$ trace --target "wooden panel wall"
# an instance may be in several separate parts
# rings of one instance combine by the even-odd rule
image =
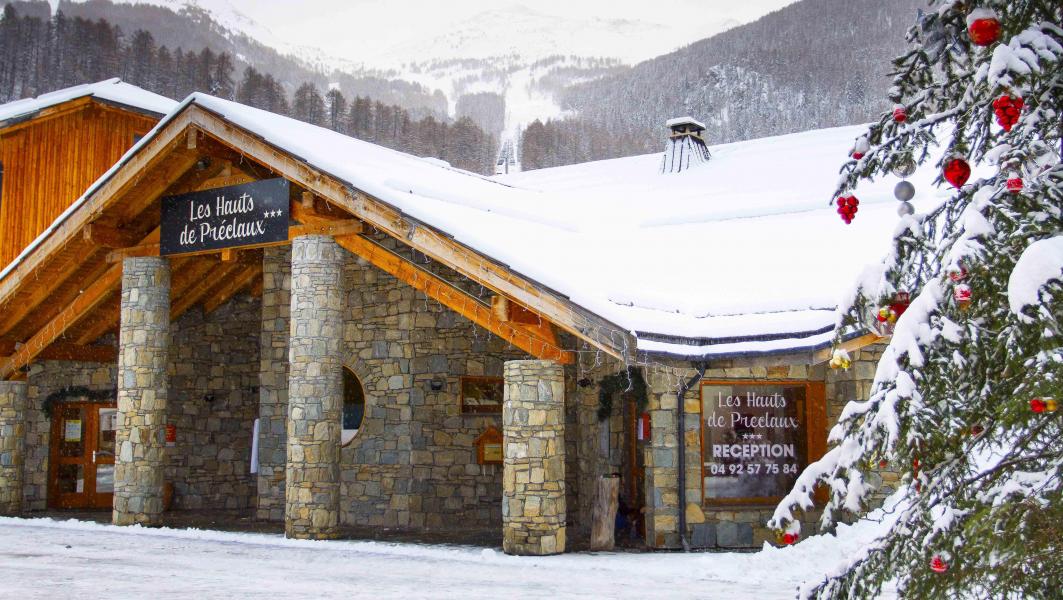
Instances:
[[[3,167],[3,179],[0,194],[0,268],[6,265],[55,220],[93,182],[108,169],[132,146],[135,135],[144,135],[155,123],[157,119],[89,102],[81,109],[0,130],[0,161]]]

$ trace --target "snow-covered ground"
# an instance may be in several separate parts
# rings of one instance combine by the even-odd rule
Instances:
[[[839,537],[812,537],[791,548],[765,548],[757,553],[575,553],[549,557],[511,557],[496,549],[353,541],[316,542],[288,540],[278,535],[195,530],[124,528],[85,522],[38,519],[0,518],[0,598],[243,598],[248,597],[297,598],[609,598],[648,597],[774,600],[794,597],[801,581],[820,579],[873,540],[883,525],[874,519],[839,528]]]

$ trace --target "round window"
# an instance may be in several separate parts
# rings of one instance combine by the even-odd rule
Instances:
[[[347,445],[361,426],[364,417],[365,403],[364,391],[359,379],[350,369],[345,367],[343,373],[344,401],[342,415],[342,443]]]

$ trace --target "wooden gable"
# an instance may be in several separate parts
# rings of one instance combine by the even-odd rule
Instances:
[[[0,167],[2,174],[0,185],[0,268],[8,264],[80,196],[82,192],[116,162],[134,143],[135,139],[147,133],[158,121],[157,117],[97,101],[90,97],[82,97],[49,108],[23,120],[0,124]]]

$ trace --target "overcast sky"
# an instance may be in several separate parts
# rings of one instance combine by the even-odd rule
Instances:
[[[375,48],[398,45],[436,36],[457,26],[460,21],[485,11],[515,5],[546,14],[580,19],[595,18],[635,20],[670,26],[678,35],[689,39],[676,39],[676,47],[703,37],[698,31],[730,19],[743,23],[794,2],[789,0],[432,0],[198,0],[202,5],[210,6],[227,2],[289,43],[318,47],[332,55],[348,57],[371,52]]]

